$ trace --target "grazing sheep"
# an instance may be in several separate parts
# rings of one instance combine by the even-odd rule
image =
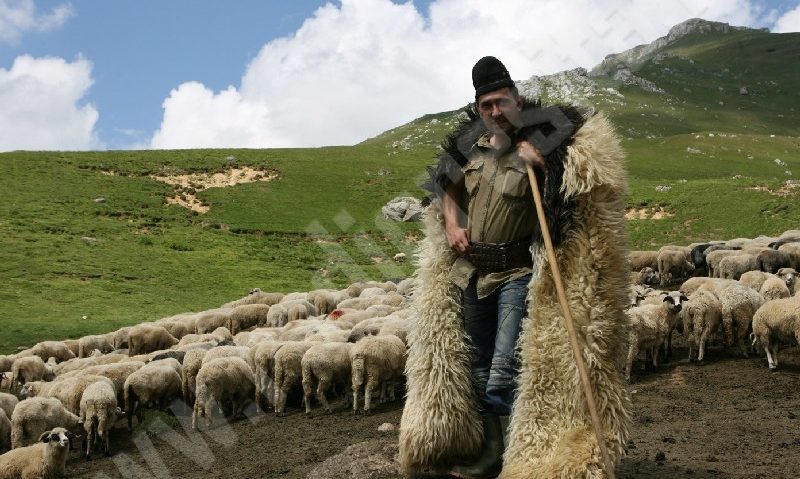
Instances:
[[[226,357],[215,359],[204,364],[197,375],[197,398],[193,407],[192,428],[197,429],[197,418],[206,417],[206,429],[210,428],[213,418],[213,408],[215,404],[225,411],[226,402],[230,403],[231,418],[235,419],[254,398],[255,387],[252,369],[245,361],[238,357]]]
[[[64,342],[60,341],[42,341],[44,342],[37,343],[31,350],[33,354],[39,357],[44,361],[47,361],[50,357],[55,358],[56,363],[60,363],[76,357]]]
[[[694,277],[686,280],[679,289],[682,292],[686,294],[691,294],[701,288],[711,290],[713,290],[720,286],[732,284],[733,280],[726,280],[718,278],[704,277]]]
[[[87,358],[78,358],[61,363],[53,367],[54,373],[58,376],[62,376],[72,372],[82,370],[93,366],[111,364],[129,360],[128,354],[114,353],[96,356],[93,355]]]
[[[274,379],[274,357],[277,350],[286,343],[282,341],[271,340],[260,343],[253,348],[254,374],[256,389],[256,400],[257,404],[262,411],[267,411],[269,408],[274,407],[274,395],[275,395],[273,379]]]
[[[795,296],[789,298],[773,300],[763,304],[756,312],[752,319],[753,339],[753,345],[760,344],[766,351],[769,369],[773,372],[777,367],[779,346],[784,343],[793,343],[800,344],[800,297]]]
[[[631,280],[631,284],[645,285],[650,284],[655,284],[660,282],[660,275],[656,271],[649,267],[646,267],[638,272],[632,272],[630,276]]]
[[[672,291],[661,295],[660,304],[645,304],[631,308],[627,312],[630,321],[628,329],[629,337],[629,344],[626,362],[626,378],[630,379],[633,362],[642,349],[652,356],[652,363],[655,368],[658,364],[658,348],[663,344],[669,357],[671,347],[670,334],[680,319],[679,315],[682,309],[682,302],[688,299],[684,294],[678,291]]]
[[[353,327],[348,336],[348,341],[353,343],[357,342],[363,338],[369,336],[377,336],[384,324],[391,318],[396,318],[396,316],[388,315],[390,316],[381,316],[368,319],[360,322]]]
[[[167,350],[162,350],[149,353],[147,362],[152,362],[161,360],[166,359],[175,359],[178,363],[182,363],[185,355],[185,351],[178,349],[169,349]]]
[[[253,331],[241,332],[236,335],[233,340],[234,344],[238,346],[243,346],[252,347],[260,342],[275,339],[280,332],[280,328],[257,328]]]
[[[295,292],[286,294],[281,300],[280,303],[288,303],[296,301],[308,301],[308,293],[304,292]]]
[[[742,274],[738,281],[739,283],[752,289],[756,291],[760,291],[761,287],[767,279],[775,276],[770,273],[765,272],[761,271],[749,271]]]
[[[0,410],[5,411],[6,415],[10,418],[15,408],[19,401],[15,395],[7,393],[0,393]]]
[[[227,323],[225,325],[233,336],[242,331],[257,326],[262,326],[266,324],[268,313],[270,306],[263,304],[250,304],[238,306],[232,309],[228,317]]]
[[[730,249],[718,249],[708,253],[706,256],[706,261],[708,268],[708,273],[709,277],[721,278],[718,270],[721,260],[727,257],[741,254],[742,251]],[[708,248],[712,249],[713,247]]]
[[[63,342],[67,347],[75,356],[76,357],[78,357],[79,351],[79,340],[77,339],[65,339],[67,340],[63,340]]]
[[[407,354],[405,344],[397,337],[393,335],[367,337],[357,342],[350,350],[352,377],[353,410],[356,414],[358,410],[358,402],[359,392],[364,386],[364,413],[368,414],[371,409],[371,400],[373,392],[379,387],[381,388],[380,402],[385,402],[387,390],[391,401],[395,401],[395,384],[403,376]]]
[[[792,265],[791,257],[787,251],[775,250],[771,249],[767,249],[757,254],[756,259],[756,269],[770,273],[776,273],[779,269],[784,268],[791,267]]]
[[[769,301],[775,299],[789,298],[792,295],[784,280],[776,276],[766,279],[759,291],[764,301]]]
[[[187,404],[193,404],[196,392],[196,376],[202,366],[203,360],[208,350],[200,349],[194,349],[187,352],[184,357],[182,381],[182,397]]]
[[[314,295],[313,303],[318,314],[322,315],[323,314],[327,315],[336,309],[338,304],[343,301],[350,298],[350,297],[346,291],[323,291]]]
[[[81,428],[80,418],[66,409],[58,399],[50,398],[34,397],[22,401],[17,405],[11,418],[12,426],[11,440],[13,449],[34,444],[41,433],[55,427],[63,427],[70,431],[78,432]]]
[[[12,391],[30,381],[52,380],[55,376],[53,368],[50,364],[46,364],[39,356],[27,356],[16,359],[12,366],[12,374],[11,387]]]
[[[162,326],[147,324],[141,324],[131,328],[129,335],[129,355],[131,357],[156,351],[170,348],[180,342],[173,336]]]
[[[81,375],[56,380],[52,382],[34,382],[26,384],[21,391],[21,396],[26,398],[31,396],[50,397],[59,399],[66,409],[75,414],[79,414],[80,408],[80,401],[84,391],[87,387],[95,382],[104,382],[113,388],[113,383],[107,378],[102,376],[87,374],[79,374]]]
[[[211,333],[218,328],[223,327],[227,327],[228,323],[228,319],[233,310],[229,308],[223,309],[220,308],[199,313],[196,323],[196,333],[201,335],[204,334]]]
[[[91,355],[91,354],[95,349],[99,350],[102,354],[106,354],[110,353],[114,350],[114,346],[108,342],[104,335],[83,336],[78,342],[78,358],[85,358]]]
[[[204,364],[218,358],[234,357],[238,357],[245,361],[251,369],[254,367],[251,348],[240,346],[219,346],[209,350],[204,356],[202,362]]]
[[[0,479],[50,479],[64,476],[66,463],[71,445],[71,439],[74,435],[61,426],[40,433],[37,444],[10,451],[0,456]]]
[[[78,372],[68,374],[82,374],[102,376],[109,379],[113,384],[115,392],[117,396],[118,404],[124,404],[124,386],[125,382],[129,376],[140,369],[145,366],[145,363],[140,361],[126,361],[109,364],[92,366]]]
[[[170,404],[172,400],[180,396],[182,384],[181,377],[171,365],[160,362],[148,364],[131,374],[126,380],[124,386],[124,402],[128,420],[128,429],[132,431],[132,419],[134,414],[141,424],[144,418],[144,408],[154,406],[159,409],[164,409]]]
[[[309,320],[297,320],[286,324],[278,335],[276,340],[283,341],[303,341],[307,335],[316,328],[323,324],[323,320],[307,319]]]
[[[308,309],[304,304],[295,303],[290,305],[288,310],[287,317],[288,321],[292,321],[296,320],[305,319],[309,317]]]
[[[795,241],[781,245],[777,250],[786,253],[789,257],[790,267],[796,270],[800,270],[800,241],[795,240]]]
[[[747,353],[745,345],[745,338],[755,312],[763,303],[763,299],[760,294],[747,287],[737,283],[717,289],[716,293],[722,305],[722,317],[723,335],[726,347],[730,349],[736,347],[741,355],[746,357]]]
[[[346,288],[345,291],[350,298],[355,298],[359,296],[364,287],[363,282],[357,282],[353,283]]]
[[[736,280],[740,279],[741,275],[749,271],[757,270],[758,268],[756,256],[747,253],[743,254],[733,255],[721,259],[718,268],[719,278]]]
[[[338,306],[340,308],[351,308],[359,310],[365,310],[370,307],[378,305],[394,307],[399,307],[405,302],[405,298],[401,295],[394,292],[389,292],[382,295],[364,298],[353,298],[340,302]]]
[[[644,267],[649,267],[654,270],[658,269],[657,263],[658,251],[641,251],[633,250],[630,254],[631,271],[641,271]]]
[[[689,250],[667,249],[662,248],[659,252],[657,258],[658,272],[660,279],[660,284],[664,287],[677,279],[682,280],[688,276],[694,269],[694,265],[689,259]]]
[[[247,296],[225,304],[221,308],[232,308],[247,304],[264,304],[270,306],[276,304],[282,300],[284,296],[282,293],[266,293],[255,287]]]
[[[118,407],[117,396],[112,385],[101,381],[89,385],[84,391],[80,403],[80,417],[84,427],[86,448],[85,457],[89,461],[94,443],[99,439],[103,444],[105,456],[110,456],[110,432],[116,421],[117,416],[122,410]]]
[[[691,363],[695,359],[699,362],[703,362],[707,342],[710,336],[719,326],[721,321],[722,307],[721,303],[713,292],[701,290],[691,297],[683,309],[683,318],[684,332],[689,346],[688,359]],[[695,358],[695,348],[697,353]]]
[[[12,427],[11,422],[5,410],[0,409],[0,454],[4,453],[11,449],[11,431]]]
[[[332,412],[325,394],[332,385],[339,384],[344,386],[345,396],[345,407],[349,407],[349,401],[350,395],[346,393],[347,387],[351,382],[351,365],[350,354],[353,344],[349,343],[321,343],[313,346],[306,351],[301,360],[302,382],[304,393],[306,414],[311,414],[311,397],[315,380],[317,384],[316,392],[317,398],[328,413]]]
[[[302,373],[301,360],[306,351],[312,347],[315,343],[292,341],[286,343],[276,351],[274,358],[274,373],[273,377],[275,394],[275,410],[276,414],[280,415],[284,413],[286,401],[290,390],[294,386],[301,383],[302,379]]]
[[[281,327],[287,324],[288,320],[289,307],[282,303],[278,303],[278,304],[271,306],[269,311],[267,315],[267,319],[266,326],[271,327]]]
[[[123,349],[129,347],[128,342],[129,338],[129,334],[132,327],[123,327],[113,333],[113,345],[115,349]]]
[[[378,332],[377,336],[388,335],[393,335],[398,337],[405,344],[407,344],[407,338],[412,324],[410,319],[399,316],[388,316]]]
[[[10,372],[12,368],[13,363],[17,357],[14,355],[0,355],[0,372]]]

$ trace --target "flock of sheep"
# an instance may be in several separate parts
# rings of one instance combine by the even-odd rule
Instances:
[[[9,393],[0,392],[0,460],[0,479],[51,477],[63,475],[72,439],[81,434],[87,460],[98,445],[109,455],[109,432],[123,417],[132,431],[134,418],[141,424],[146,409],[166,410],[177,398],[192,406],[192,427],[209,427],[220,414],[235,420],[250,406],[282,415],[294,390],[301,398],[307,414],[311,412],[313,396],[330,413],[329,394],[344,395],[345,406],[357,413],[363,393],[363,410],[369,413],[374,394],[380,392],[380,400],[394,400],[404,372],[411,297],[416,286],[414,278],[401,281],[355,283],[345,289],[283,294],[254,290],[244,297],[208,311],[181,314],[107,333],[62,341],[45,341],[11,356],[0,356],[0,389],[9,388]],[[800,282],[795,281],[800,264],[800,230],[791,230],[776,238],[764,237],[664,247],[657,251],[634,251],[631,255],[631,306],[627,311],[629,319],[629,348],[624,367],[627,378],[640,351],[655,368],[661,355],[670,355],[672,330],[681,329],[689,345],[689,361],[703,361],[707,343],[721,327],[724,347],[744,356],[757,347],[765,349],[770,369],[776,369],[778,348],[783,343],[800,342]],[[648,285],[666,285],[683,281],[678,291],[657,291]]]
[[[307,293],[266,293],[256,288],[246,296],[215,309],[196,313],[185,313],[99,335],[88,336],[75,340],[45,341],[11,356],[0,356],[0,390],[8,388],[9,392],[0,392],[0,454],[0,479],[58,477],[64,473],[73,438],[82,436],[84,453],[88,460],[97,444],[109,456],[109,433],[119,419],[127,418],[128,429],[132,431],[135,417],[140,424],[147,409],[167,410],[174,400],[181,399],[192,406],[192,427],[209,427],[220,414],[233,420],[251,406],[284,414],[288,400],[296,391],[310,414],[314,392],[319,403],[330,413],[329,394],[344,395],[346,407],[369,413],[374,394],[380,393],[380,400],[393,400],[404,373],[411,296],[416,284],[412,278],[398,282],[358,282],[342,290],[317,290]]]
[[[627,312],[629,319],[629,348],[624,367],[628,380],[635,360],[640,353],[645,353],[647,362],[657,367],[659,358],[671,355],[671,337],[675,328],[681,328],[689,346],[688,360],[702,362],[708,342],[721,327],[723,345],[729,352],[745,356],[760,349],[765,350],[770,370],[777,369],[779,346],[800,342],[800,283],[797,279],[797,272],[800,268],[800,230],[790,230],[777,237],[739,238],[734,240],[692,244],[688,246],[664,246],[658,251],[633,251],[631,255],[631,307]],[[663,287],[683,280],[678,291],[658,291],[648,286],[658,284]]]

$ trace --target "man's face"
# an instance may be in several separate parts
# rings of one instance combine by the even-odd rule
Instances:
[[[477,105],[479,114],[488,130],[493,133],[498,133],[503,132],[508,133],[521,126],[521,121],[520,114],[522,106],[522,101],[519,96],[515,96],[511,88],[507,87],[481,95],[477,100]]]

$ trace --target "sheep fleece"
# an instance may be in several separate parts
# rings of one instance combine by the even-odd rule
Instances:
[[[623,163],[624,155],[610,122],[600,113],[589,118],[576,133],[566,151],[561,195],[574,201],[571,232],[555,251],[597,403],[611,460],[618,463],[630,432],[630,399],[616,366],[624,353],[627,320],[623,310],[628,298],[629,265],[624,215],[624,198],[627,187]],[[400,428],[400,462],[406,474],[425,470],[442,471],[466,455],[474,454],[480,446],[482,430],[471,381],[468,344],[462,323],[460,291],[447,277],[455,256],[445,238],[439,201],[429,207],[425,220],[425,238],[420,246],[418,277],[420,284],[414,303],[416,321],[409,335],[410,346],[406,369],[408,393]],[[520,333],[521,365],[517,395],[512,414],[501,479],[538,478],[603,478],[602,460],[588,412],[544,246],[533,245],[534,270],[528,293],[532,302]]]

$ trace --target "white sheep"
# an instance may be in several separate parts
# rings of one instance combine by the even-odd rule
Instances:
[[[14,409],[19,401],[15,395],[7,393],[0,393],[0,409],[4,410],[10,419]]]
[[[182,397],[187,404],[193,404],[196,392],[196,376],[202,366],[204,356],[208,353],[206,349],[194,349],[186,352],[184,357],[182,381]]]
[[[800,345],[800,296],[794,296],[789,298],[773,300],[763,304],[756,312],[752,320],[753,338],[753,345],[759,344],[765,349],[770,370],[775,371],[778,365],[778,353],[780,344],[794,342]]]
[[[66,339],[62,341],[73,354],[76,357],[78,357],[79,351],[79,340],[77,339]],[[109,335],[104,335],[107,336]]]
[[[353,343],[325,343],[317,344],[308,349],[301,359],[302,383],[304,393],[306,414],[311,414],[311,395],[316,381],[316,394],[317,398],[328,413],[332,412],[325,394],[335,384],[343,385],[345,389],[345,408],[349,407],[349,395],[346,390],[347,386],[351,383],[351,366],[350,353]]]
[[[694,269],[694,264],[691,260],[689,250],[663,249],[658,252],[657,263],[658,267],[657,270],[661,286],[669,284],[677,279],[681,280],[689,275]]]
[[[50,479],[64,476],[66,464],[71,444],[72,433],[62,427],[57,427],[40,433],[37,444],[12,450],[0,456],[0,479]]]
[[[166,330],[163,326],[148,324],[141,324],[132,328],[129,332],[129,356],[135,356],[169,348],[180,342]]]
[[[197,375],[197,397],[193,408],[192,427],[196,430],[198,418],[205,417],[206,421],[206,428],[210,428],[213,418],[214,404],[218,405],[222,409],[231,411],[231,416],[234,420],[254,398],[255,387],[252,369],[244,360],[238,357],[225,357],[215,359],[204,364]],[[229,408],[225,407],[227,403],[231,404]]]
[[[230,357],[239,357],[245,361],[251,369],[254,367],[253,363],[252,352],[249,347],[239,346],[219,346],[209,350],[203,358],[203,364],[207,363],[215,359]]]
[[[630,321],[628,329],[629,337],[628,353],[626,360],[626,378],[630,379],[633,363],[639,352],[643,350],[652,354],[652,363],[655,368],[658,364],[658,348],[663,344],[666,349],[667,355],[669,355],[670,342],[669,337],[671,332],[679,320],[682,307],[682,302],[688,299],[684,294],[678,291],[672,291],[661,296],[660,304],[645,304],[629,309],[627,313]]]
[[[381,390],[380,402],[385,401],[387,390],[391,401],[395,400],[395,384],[403,376],[407,356],[405,344],[397,337],[393,335],[367,337],[357,342],[350,350],[353,402],[353,410],[355,414],[358,410],[359,394],[362,387],[364,388],[364,412],[368,414],[371,409],[371,400],[373,392],[380,386]]]
[[[719,265],[722,259],[731,256],[742,254],[741,250],[733,250],[720,249],[709,252],[706,256],[706,261],[708,269],[708,276],[718,278],[720,277],[719,270]]]
[[[130,375],[126,380],[124,386],[124,401],[128,422],[128,430],[133,431],[132,419],[135,414],[141,425],[144,418],[144,408],[154,406],[159,409],[165,409],[173,399],[180,397],[182,385],[181,377],[171,365],[157,362],[147,364]]]
[[[285,342],[283,341],[272,340],[262,342],[253,347],[254,377],[256,388],[255,396],[257,404],[262,411],[266,411],[270,408],[275,406],[274,399],[274,358],[275,354]]]
[[[117,395],[112,385],[105,382],[100,381],[90,384],[84,391],[80,403],[80,416],[85,431],[86,453],[86,460],[90,459],[92,447],[98,439],[102,442],[105,455],[110,456],[110,432],[116,422],[117,416],[121,414],[121,410],[118,406]]]
[[[765,301],[776,299],[788,298],[792,295],[785,281],[779,277],[774,276],[765,280],[759,291],[759,292]]]
[[[27,382],[45,380],[52,380],[55,376],[53,368],[50,364],[46,364],[39,356],[27,356],[16,359],[12,366],[12,372],[11,389],[13,391],[22,386]]]
[[[249,304],[247,305],[241,305],[233,308],[228,316],[227,322],[225,325],[233,336],[242,331],[257,326],[262,326],[266,324],[268,317],[269,305],[261,304]]]
[[[0,373],[5,372],[10,372],[14,361],[18,357],[15,355],[0,355]]]
[[[6,410],[0,409],[0,455],[11,449],[11,430],[12,428],[11,421],[5,411]]]
[[[630,252],[630,259],[631,271],[639,271],[645,267],[649,267],[654,270],[658,270],[657,259],[659,251],[645,251],[635,250]]]
[[[127,326],[119,329],[113,333],[113,345],[115,349],[121,349],[128,348],[129,333],[132,326]]]
[[[231,308],[219,308],[198,313],[198,317],[196,323],[196,334],[203,334],[210,333],[220,327],[227,327],[229,315],[231,314],[232,310]]]
[[[231,302],[227,303],[222,306],[224,308],[231,308],[247,304],[265,304],[271,306],[281,301],[284,296],[282,293],[266,293],[255,287],[247,296]]]
[[[268,312],[266,326],[271,327],[281,327],[288,323],[288,317],[289,307],[282,303],[278,303],[278,304],[271,306]]]
[[[70,431],[76,432],[80,430],[80,418],[66,409],[58,399],[52,398],[34,397],[19,402],[11,417],[12,427],[11,441],[13,449],[26,446],[34,443],[41,433],[55,427],[63,427]]]
[[[721,322],[722,308],[721,302],[713,292],[701,290],[691,297],[686,303],[682,313],[683,317],[684,332],[689,347],[688,358],[690,362],[694,360],[696,351],[696,358],[698,362],[703,362],[707,342],[710,336],[719,326]]]
[[[56,376],[62,376],[75,371],[80,371],[94,366],[118,363],[129,359],[128,354],[116,353],[96,356],[94,355],[87,358],[77,358],[55,365],[53,369]]]
[[[746,357],[747,353],[745,343],[745,338],[755,312],[763,303],[763,299],[760,294],[747,287],[737,283],[717,288],[716,293],[722,305],[722,322],[725,345],[728,349],[736,348],[740,354]]]
[[[749,254],[739,254],[722,258],[718,266],[718,274],[720,278],[727,279],[738,280],[744,273],[758,269],[757,259],[755,255]]]
[[[759,292],[762,286],[767,279],[775,276],[770,273],[765,272],[761,271],[749,271],[742,274],[739,279],[739,283],[752,289]]]
[[[307,335],[316,328],[323,324],[323,320],[317,320],[309,319],[307,320],[297,320],[286,324],[278,335],[276,340],[283,341],[303,341]]]
[[[114,346],[110,343],[108,341],[105,335],[94,335],[90,336],[86,336],[79,339],[78,346],[79,351],[77,357],[81,358],[85,358],[91,355],[91,354],[95,349],[99,350],[102,354],[106,354],[110,353],[114,350]]]
[[[658,272],[649,267],[645,267],[639,271],[630,273],[630,280],[631,284],[638,285],[644,285],[660,283],[660,276]]]
[[[42,341],[44,342],[37,343],[31,350],[33,354],[39,357],[44,361],[47,361],[50,357],[55,358],[57,364],[67,360],[75,358],[75,356],[68,346],[62,341]]]
[[[276,414],[280,415],[284,413],[286,401],[289,393],[292,387],[301,383],[302,379],[302,369],[301,364],[302,358],[306,351],[312,347],[315,343],[295,341],[286,342],[286,343],[275,352],[274,359],[274,372],[273,379],[274,383],[275,397],[274,401]]]
[[[387,316],[380,316],[371,318],[360,322],[353,327],[348,337],[348,341],[354,343],[367,336],[377,336],[384,324],[394,316],[389,315]]]
[[[70,375],[82,374],[102,376],[107,378],[112,382],[119,405],[124,403],[124,384],[128,377],[136,371],[145,366],[145,363],[141,361],[125,361],[103,365],[99,365],[88,367],[82,370],[64,375],[63,377]]]

